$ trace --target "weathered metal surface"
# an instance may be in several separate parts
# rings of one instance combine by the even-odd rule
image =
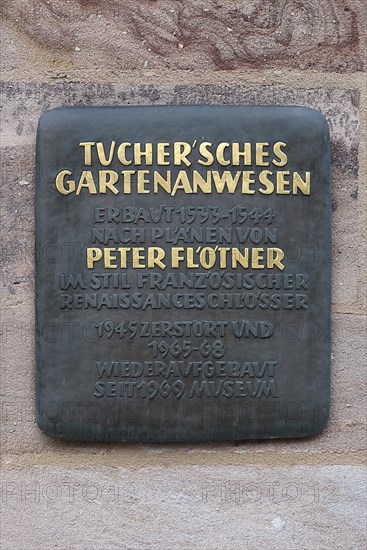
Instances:
[[[330,160],[327,124],[319,112],[304,108],[223,106],[171,107],[134,107],[68,108],[49,111],[40,121],[37,145],[36,245],[37,249],[37,407],[39,426],[50,434],[67,439],[98,440],[181,441],[289,437],[305,437],[320,432],[326,421],[329,407],[330,331]]]

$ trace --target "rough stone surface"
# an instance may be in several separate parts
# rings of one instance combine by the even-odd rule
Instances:
[[[43,1],[4,0],[2,10],[5,17],[4,56],[5,67],[16,56],[20,67],[26,67],[26,60],[20,55],[26,47],[28,56],[37,64],[47,65],[50,69],[87,68],[92,71],[102,63],[109,69],[120,71],[125,69],[148,68],[191,69],[195,68],[220,69],[281,67],[307,69],[314,68],[347,72],[361,70],[364,66],[363,41],[364,8],[362,0],[306,0],[299,2],[292,0],[225,0],[220,2],[216,0],[128,0],[123,3],[113,0],[102,3],[93,0]],[[11,40],[15,30],[18,34],[17,41]]]
[[[305,466],[264,468],[244,465],[233,467],[172,467],[168,471],[159,468],[159,455],[154,458],[154,466],[142,470],[106,467],[73,470],[51,467],[3,473],[3,517],[2,550],[18,550],[14,532],[22,532],[23,547],[29,550],[66,548],[100,550],[144,548],[165,550],[169,548],[230,550],[259,548],[297,550],[301,549],[363,549],[365,542],[365,522],[360,520],[360,510],[364,505],[364,489],[365,475],[363,468],[350,466],[331,466],[327,467]],[[13,520],[16,514],[16,526]]]

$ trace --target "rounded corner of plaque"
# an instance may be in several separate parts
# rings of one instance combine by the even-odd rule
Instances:
[[[48,128],[50,122],[52,122],[55,117],[62,111],[66,111],[64,110],[68,108],[62,107],[56,107],[49,109],[42,113],[39,119],[38,124],[38,132]]]
[[[330,416],[330,407],[328,407],[323,418],[316,424],[315,424],[313,432],[310,437],[316,437],[322,435],[323,433],[326,429],[328,425]]]
[[[55,112],[60,110],[63,108],[61,107],[54,107],[50,109],[48,109],[42,113],[39,119],[39,123],[47,121],[47,119],[53,116]]]
[[[302,107],[302,108],[305,112],[309,118],[312,117],[316,125],[320,126],[320,128],[328,133],[329,133],[329,125],[327,120],[325,116],[321,110],[316,108],[310,107]]]
[[[58,438],[57,434],[52,430],[52,427],[50,430],[50,423],[45,420],[40,414],[36,413],[36,422],[39,429],[46,435],[50,437]]]

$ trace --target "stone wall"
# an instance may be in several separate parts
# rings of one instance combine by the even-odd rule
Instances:
[[[355,549],[364,548],[366,479],[364,467],[365,434],[366,236],[366,32],[367,24],[365,0],[185,0],[68,1],[2,0],[1,206],[2,234],[1,245],[1,395],[1,444],[3,456],[1,549],[46,549],[219,549]],[[321,110],[329,122],[332,142],[333,221],[332,412],[328,427],[316,439],[173,445],[104,444],[62,442],[46,436],[36,427],[34,409],[34,190],[35,134],[39,116],[49,108],[66,105],[195,104],[203,103],[305,105]]]

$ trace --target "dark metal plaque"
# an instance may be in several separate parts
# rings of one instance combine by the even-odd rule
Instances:
[[[260,439],[310,436],[319,432],[326,423],[329,408],[331,245],[330,222],[330,155],[327,123],[318,111],[296,107],[196,106],[90,107],[63,108],[50,111],[40,119],[37,141],[36,245],[37,251],[36,297],[37,361],[37,415],[40,428],[55,437],[82,440],[152,441],[186,441]]]

